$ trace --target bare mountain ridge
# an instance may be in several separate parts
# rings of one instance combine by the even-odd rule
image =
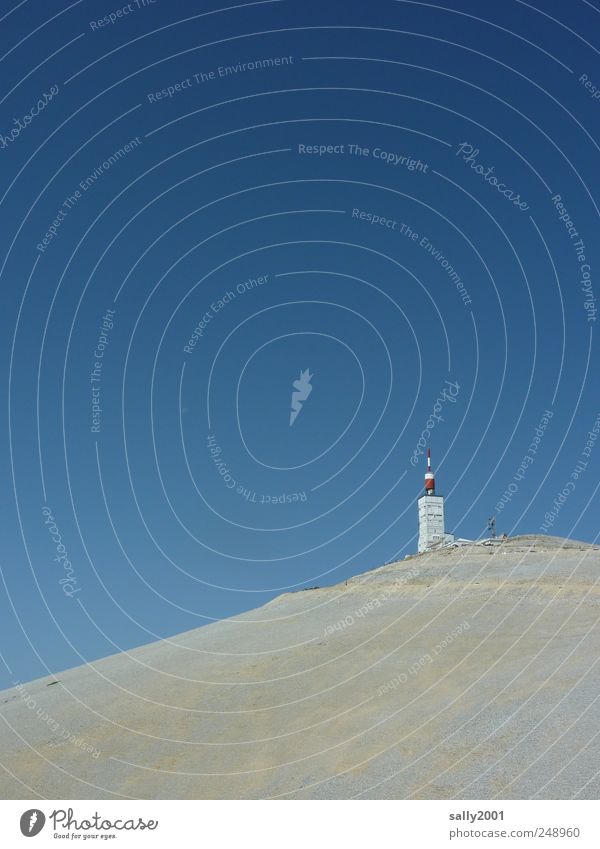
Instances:
[[[600,549],[585,543],[532,535],[416,556],[375,569],[331,587],[288,593],[255,610],[0,693],[0,792],[4,798],[474,798],[597,798],[600,789],[598,684]]]

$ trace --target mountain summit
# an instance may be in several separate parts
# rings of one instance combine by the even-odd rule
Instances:
[[[600,549],[591,545],[549,537],[526,536],[422,554],[366,572],[338,585],[284,594],[259,609],[0,693],[0,792],[4,798],[460,798],[597,798],[599,794],[597,697],[599,686]]]

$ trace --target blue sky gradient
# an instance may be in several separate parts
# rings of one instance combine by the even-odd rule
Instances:
[[[2,345],[2,508],[3,524],[0,685],[5,687],[254,608],[282,592],[338,581],[416,550],[417,507],[426,464],[418,444],[431,446],[438,491],[446,495],[447,529],[467,538],[481,537],[492,514],[501,534],[544,533],[597,541],[600,410],[595,336],[600,116],[599,11],[588,2],[490,5],[452,0],[444,6],[413,2],[258,2],[225,8],[215,3],[41,3],[31,0],[3,12],[0,126]],[[293,382],[308,368],[313,389],[290,427]]]

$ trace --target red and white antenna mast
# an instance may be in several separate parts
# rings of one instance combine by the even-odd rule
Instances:
[[[435,478],[433,473],[431,469],[431,459],[430,448],[428,448],[427,455],[427,471],[425,475],[425,493],[428,495],[435,495]]]

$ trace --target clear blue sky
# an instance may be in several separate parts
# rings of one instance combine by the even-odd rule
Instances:
[[[499,533],[551,533],[592,541],[597,537],[600,410],[595,315],[600,259],[598,248],[600,73],[594,38],[600,15],[588,2],[486,4],[450,0],[446,7],[407,2],[262,2],[229,8],[217,3],[44,3],[26,0],[3,12],[0,121],[2,347],[2,554],[0,686],[4,687],[236,614],[291,589],[333,583],[414,551],[425,458],[410,463],[420,440],[431,447],[439,492],[446,494],[447,529],[472,539],[484,534],[488,517],[496,513]],[[293,384],[307,368],[312,389],[290,427]]]

